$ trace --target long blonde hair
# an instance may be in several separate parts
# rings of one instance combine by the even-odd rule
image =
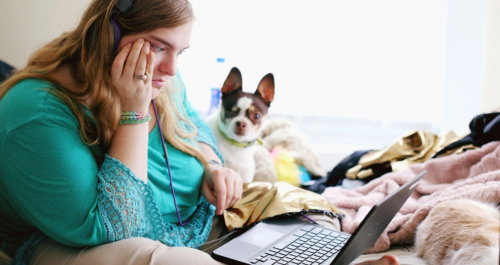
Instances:
[[[120,102],[117,94],[111,83],[110,75],[112,63],[114,59],[113,44],[113,34],[109,23],[112,11],[118,0],[93,0],[83,16],[78,26],[72,31],[64,33],[35,52],[29,59],[26,67],[18,71],[0,86],[0,99],[6,94],[8,90],[21,81],[28,78],[36,78],[48,81],[55,84],[59,89],[56,93],[73,111],[80,124],[80,136],[85,143],[91,145],[101,145],[106,152],[111,142],[112,136],[117,127],[120,116]],[[151,31],[160,28],[173,28],[194,20],[193,10],[188,0],[135,0],[130,10],[117,16],[115,21],[120,27],[122,36],[132,34]],[[187,122],[169,95],[172,91],[173,87],[168,87],[160,92],[156,100],[161,125],[165,139],[176,148],[197,158],[206,166],[207,162],[201,150],[184,139],[193,139],[197,132],[195,126],[192,131],[187,131],[179,122]],[[74,79],[81,84],[84,89],[80,91],[73,91],[66,88],[56,80],[45,74],[53,71],[61,65],[68,65]],[[85,115],[81,98],[90,97],[91,101],[89,108],[95,122],[93,122]]]

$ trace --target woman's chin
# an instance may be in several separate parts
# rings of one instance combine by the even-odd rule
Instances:
[[[152,90],[152,99],[155,99],[159,94],[160,89],[153,87]]]

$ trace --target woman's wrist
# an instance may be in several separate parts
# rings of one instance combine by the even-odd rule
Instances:
[[[224,167],[224,165],[220,162],[216,160],[212,159],[213,160],[209,160],[208,163],[210,165],[220,166]]]
[[[139,111],[122,111],[119,122],[119,124],[123,125],[132,124],[136,124],[147,123],[152,117],[147,113],[146,113]]]

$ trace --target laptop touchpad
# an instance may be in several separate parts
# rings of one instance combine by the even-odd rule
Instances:
[[[268,229],[264,227],[257,226],[249,233],[245,233],[238,237],[237,239],[244,242],[260,247],[265,247],[269,245],[279,239],[283,236],[283,233],[280,233],[273,230]]]

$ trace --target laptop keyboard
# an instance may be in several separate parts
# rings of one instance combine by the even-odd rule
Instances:
[[[252,260],[250,264],[263,265],[282,265],[286,264],[317,265],[321,264],[328,259],[336,254],[342,248],[349,237],[349,235],[322,228],[317,226],[308,225],[303,227],[268,249]]]

